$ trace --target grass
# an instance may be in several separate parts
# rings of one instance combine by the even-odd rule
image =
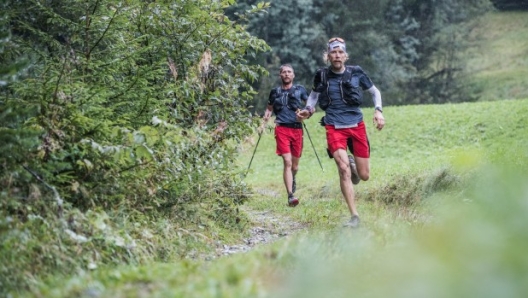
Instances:
[[[403,176],[407,181],[417,176],[433,173],[444,167],[469,168],[485,161],[500,162],[503,155],[516,157],[516,163],[526,166],[526,151],[522,149],[528,147],[528,140],[519,136],[528,135],[527,121],[523,114],[527,112],[527,100],[519,100],[515,102],[515,109],[512,110],[512,101],[502,101],[422,106],[388,107],[384,108],[387,124],[383,131],[375,131],[370,124],[368,130],[371,147],[371,181],[360,183],[356,189],[361,201],[362,195]],[[334,161],[328,158],[325,152],[325,144],[324,128],[317,125],[318,113],[306,123],[318,155],[325,171],[322,171],[309,141],[305,139],[305,147],[297,180],[299,196],[306,207],[330,218],[348,214],[339,212],[337,206],[343,207],[340,191],[337,186],[338,176]],[[286,199],[285,190],[282,180],[282,159],[274,154],[274,140],[272,134],[264,134],[253,158],[252,169],[245,180],[261,193],[271,194],[272,198],[267,198],[260,208],[277,210],[282,208]],[[253,148],[248,147],[240,159],[241,166],[249,163]],[[304,210],[298,217],[314,217],[308,211]],[[489,148],[501,154],[487,152]],[[329,209],[328,214],[321,210]],[[366,117],[371,117],[366,110]]]
[[[527,86],[528,80],[528,13],[521,11],[515,12],[498,12],[487,14],[474,23],[472,33],[469,40],[471,46],[465,54],[471,75],[471,84],[475,89],[481,100],[516,99],[528,97],[528,90]]]

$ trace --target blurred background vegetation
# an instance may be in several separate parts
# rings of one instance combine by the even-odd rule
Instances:
[[[241,240],[252,223],[243,209],[247,207],[285,213],[277,198],[258,197],[254,188],[282,189],[276,182],[277,160],[261,157],[249,177],[244,174],[255,143],[254,133],[270,89],[276,85],[279,64],[292,63],[296,71],[296,81],[309,89],[314,71],[323,65],[322,56],[326,40],[334,35],[346,38],[352,63],[363,66],[381,90],[385,106],[404,118],[388,117],[388,125],[400,126],[401,131],[372,138],[373,152],[381,156],[372,171],[380,171],[379,161],[387,165],[385,172],[376,172],[378,184],[358,191],[364,195],[369,216],[396,218],[404,213],[403,226],[427,223],[428,213],[418,214],[408,208],[432,194],[465,182],[444,166],[450,161],[443,153],[456,155],[463,165],[480,155],[474,152],[488,147],[493,151],[484,158],[500,163],[506,155],[512,165],[526,169],[526,112],[528,55],[526,1],[434,0],[327,1],[311,0],[261,2],[225,0],[171,1],[75,1],[2,0],[0,14],[0,296],[38,291],[44,280],[84,274],[93,270],[108,282],[125,283],[170,275],[163,266],[155,274],[146,270],[153,262],[178,262],[175,268],[195,279],[203,268],[192,262],[213,255],[216,246]],[[307,202],[312,208],[298,209],[297,221],[325,230],[335,225],[343,210],[333,172],[311,188],[320,202]],[[228,271],[226,284],[203,280],[212,295],[237,285],[240,297],[260,292],[260,284],[253,280],[243,287],[246,271],[228,264],[217,271]],[[92,283],[73,279],[64,296],[104,289],[101,279]],[[129,264],[134,273],[122,275],[95,270]],[[382,240],[403,235],[378,226],[371,227]],[[309,124],[318,151],[324,138],[315,123]],[[306,182],[320,169],[316,163],[312,169],[299,174]],[[263,140],[260,150],[271,156],[273,140]],[[456,129],[443,126],[451,114],[458,125]],[[452,153],[464,149],[470,143],[477,147],[463,155]],[[290,263],[289,252],[280,252],[278,260]],[[266,252],[264,263],[277,257],[277,251]],[[406,121],[430,119],[432,127]],[[324,158],[325,168],[332,168],[331,160]],[[386,214],[385,206],[399,206]],[[389,145],[384,152],[376,141]],[[193,282],[182,293],[192,293]],[[418,104],[431,104],[426,111]],[[427,159],[437,155],[435,163]]]
[[[270,88],[277,83],[279,65],[290,62],[296,70],[296,82],[310,88],[315,70],[325,65],[322,59],[328,37],[339,36],[346,39],[350,58],[348,63],[362,66],[382,92],[384,103],[389,105],[420,104],[476,101],[483,97],[490,99],[478,84],[470,80],[475,70],[468,67],[468,57],[463,55],[475,40],[491,32],[482,28],[481,24],[492,24],[484,20],[479,23],[476,19],[495,9],[512,10],[527,10],[527,1],[491,1],[483,0],[461,1],[426,1],[382,0],[334,1],[305,0],[299,1],[273,2],[267,12],[252,16],[248,21],[248,31],[266,41],[273,50],[260,54],[256,61],[268,69],[272,75],[254,84],[259,93],[254,102],[257,111],[262,114]],[[227,11],[236,16],[236,11],[246,9],[259,1],[238,1],[238,5]],[[524,42],[526,37],[516,36],[517,42]],[[523,94],[513,98],[522,98]],[[522,58],[526,62],[526,54]]]

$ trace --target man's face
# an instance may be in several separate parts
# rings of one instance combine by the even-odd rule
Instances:
[[[281,71],[280,72],[280,76],[283,84],[287,84],[292,83],[295,76],[292,68],[288,67],[283,67]]]
[[[347,57],[346,53],[340,48],[338,47],[339,48],[335,48],[328,52],[328,57],[330,62],[333,69],[333,70],[340,71],[344,70]]]

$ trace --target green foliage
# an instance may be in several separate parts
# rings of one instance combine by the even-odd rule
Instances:
[[[420,175],[400,173],[392,179],[386,184],[376,189],[368,190],[362,195],[367,200],[371,200],[388,204],[393,204],[397,206],[407,207],[412,206],[421,202],[430,195],[446,190],[452,189],[460,182],[458,177],[451,172],[448,168],[442,168],[431,173],[427,172]]]
[[[389,20],[389,29],[381,32],[387,32],[397,55],[398,72],[405,75],[398,81],[392,79],[388,82],[394,81],[398,87],[396,93],[389,89],[388,97],[396,96],[390,103],[394,104],[407,104],[461,102],[476,100],[466,88],[467,83],[465,79],[468,75],[465,60],[460,56],[466,49],[468,45],[466,40],[469,33],[463,24],[490,10],[490,2],[486,0],[466,1],[451,0],[439,1],[408,1],[394,0],[386,15]]]
[[[121,264],[131,264],[137,266],[154,262],[176,262],[186,258],[198,257],[202,254],[214,254],[214,244],[221,240],[212,241],[210,237],[221,232],[220,226],[226,226],[223,222],[230,214],[217,215],[212,211],[223,212],[232,212],[226,208],[222,210],[206,210],[205,214],[211,216],[200,221],[200,228],[193,225],[184,225],[177,220],[173,220],[165,216],[157,216],[147,215],[140,211],[129,210],[109,213],[100,210],[81,212],[67,204],[60,208],[51,200],[39,192],[38,187],[34,186],[32,196],[18,206],[12,206],[16,201],[9,201],[10,205],[2,204],[0,210],[0,252],[0,292],[2,296],[27,291],[33,292],[45,276],[54,275],[66,276],[80,274],[111,268]],[[8,211],[16,208],[20,214],[17,216],[10,215]],[[235,233],[241,231],[233,223],[231,227]],[[215,206],[204,206],[209,209]]]
[[[262,53],[256,57],[256,61],[268,69],[272,76],[263,78],[254,84],[258,91],[253,100],[254,111],[261,113],[265,108],[269,92],[279,82],[278,75],[280,65],[287,63],[293,64],[296,75],[296,83],[308,86],[311,82],[312,76],[319,65],[322,57],[320,47],[325,41],[322,25],[314,21],[317,12],[315,1],[311,0],[291,1],[281,1],[261,2],[262,7],[266,9],[265,13],[253,14],[247,19],[241,19],[240,13],[254,7],[258,1],[250,0],[240,1],[226,12],[236,19],[247,22],[247,30],[265,41],[274,51]]]
[[[65,4],[56,2],[49,5],[32,7],[28,14],[16,14],[23,7],[14,5],[11,9],[14,24],[22,28],[16,37],[16,43],[35,58],[27,78],[16,83],[10,89],[14,96],[10,101],[19,101],[38,110],[38,115],[27,120],[27,125],[42,130],[41,145],[32,155],[32,161],[29,166],[50,184],[59,186],[61,194],[76,206],[83,208],[103,204],[107,206],[118,205],[130,195],[142,197],[159,190],[145,183],[130,187],[129,181],[155,181],[156,186],[179,181],[209,162],[218,170],[225,168],[234,154],[229,140],[236,140],[250,132],[251,116],[246,109],[246,102],[254,92],[247,82],[256,79],[263,71],[260,67],[247,65],[245,56],[267,49],[264,43],[252,37],[220,14],[224,4],[205,1],[193,4],[130,3],[126,6],[115,6],[112,2],[87,4],[82,2],[68,3],[70,9],[60,10]],[[50,20],[43,25],[38,20],[46,16]],[[162,122],[171,123],[171,128],[158,124]],[[224,162],[211,163],[220,157]],[[166,172],[178,168],[181,172]],[[179,22],[165,22],[177,18]],[[227,127],[218,129],[224,123]]]
[[[528,10],[528,2],[525,0],[493,0],[491,1],[496,8],[500,10]]]
[[[1,262],[1,282],[3,294],[26,289],[34,285],[41,276],[54,272],[61,271],[66,274],[71,274],[79,270],[90,268],[95,269],[100,263],[115,264],[123,262],[137,262],[143,256],[136,251],[134,240],[128,235],[124,235],[108,226],[109,218],[102,217],[101,214],[89,213],[85,215],[68,207],[63,214],[65,218],[57,220],[55,213],[59,213],[57,206],[45,198],[38,198],[38,188],[34,186],[33,198],[22,206],[7,206],[3,203],[2,210],[7,210],[15,208],[26,216],[25,220],[20,220],[21,214],[15,217],[4,211],[0,214],[2,218],[1,227]]]
[[[31,7],[26,15],[17,13],[27,8],[19,2],[14,2],[10,9],[13,26],[20,28],[13,40],[25,52],[34,57],[28,76],[12,85],[8,91],[14,95],[6,99],[6,104],[18,103],[39,113],[26,120],[26,126],[42,131],[40,146],[29,155],[28,168],[39,174],[46,183],[59,187],[59,191],[68,201],[81,208],[88,208],[96,205],[115,206],[125,203],[130,196],[139,197],[140,205],[150,206],[150,202],[143,199],[162,190],[159,185],[180,183],[207,164],[212,165],[211,170],[225,171],[234,152],[230,140],[236,141],[249,132],[252,122],[246,103],[253,93],[248,81],[255,80],[263,71],[260,67],[248,65],[245,56],[267,49],[266,45],[223,16],[223,3],[210,2],[172,4],[131,2],[123,6],[112,3],[87,3],[81,1],[64,3],[58,2]],[[25,170],[19,167],[17,176]],[[165,22],[176,18],[179,22]],[[17,165],[20,161],[12,160],[12,164]],[[171,123],[170,127],[158,123]]]
[[[271,1],[267,14],[258,15],[248,20],[248,30],[266,41],[273,48],[272,52],[263,54],[259,61],[274,73],[281,63],[292,63],[296,71],[296,81],[310,88],[316,69],[325,65],[322,59],[327,39],[334,36],[341,36],[347,41],[349,58],[347,63],[361,65],[367,72],[381,91],[386,104],[422,104],[475,101],[479,98],[468,86],[470,73],[462,55],[469,45],[468,40],[469,31],[466,23],[492,10],[490,0],[463,1],[459,0],[425,1],[409,1],[397,0],[369,1],[365,0],[348,3],[336,0],[282,1]],[[259,94],[253,101],[257,111],[263,110],[269,90],[277,81],[275,76],[258,83]],[[257,1],[251,0],[239,2],[236,10],[240,11]]]
[[[10,52],[14,46],[11,42],[11,31],[9,27],[9,23],[10,19],[7,13],[7,3],[4,1],[0,3],[1,12],[0,10],[0,56],[2,61],[7,61],[0,66],[0,88],[5,86],[11,79],[16,77],[24,66],[25,66],[26,62],[23,56],[19,60],[11,59]]]
[[[262,67],[249,62],[249,58],[269,49],[265,42],[248,34],[244,27],[228,19],[222,12],[232,1],[115,1],[51,1],[46,2],[8,1],[6,11],[12,36],[0,56],[1,66],[29,56],[30,64],[8,85],[2,87],[0,101],[0,148],[4,153],[0,158],[0,200],[2,228],[2,272],[13,272],[0,286],[3,292],[25,288],[40,276],[58,271],[68,274],[78,270],[100,266],[184,257],[194,248],[192,243],[206,242],[199,230],[207,228],[209,234],[224,231],[240,232],[238,206],[247,200],[248,188],[231,165],[237,157],[237,144],[252,131],[254,119],[248,109],[248,102],[255,93],[250,84],[266,72]],[[90,215],[107,216],[105,225],[113,227],[112,237],[97,230],[96,223],[89,220]],[[65,240],[72,235],[69,231],[82,236],[82,244]],[[121,246],[109,240],[119,236],[126,240]],[[163,222],[176,231],[167,232],[159,226]],[[27,237],[27,245],[23,250],[16,245]],[[165,241],[155,232],[158,228],[164,232]],[[264,7],[258,6],[251,13],[259,12]],[[24,280],[25,270],[32,278]],[[131,243],[137,243],[134,249],[127,247]]]
[[[0,65],[0,150],[3,153],[0,156],[0,185],[3,189],[7,186],[1,183],[2,177],[10,172],[13,163],[20,162],[26,159],[27,149],[35,147],[37,143],[36,136],[38,130],[33,127],[24,127],[23,124],[26,119],[35,114],[36,110],[31,107],[22,105],[20,101],[12,100],[12,95],[7,86],[11,82],[21,73],[26,63],[22,54],[18,59],[11,59],[10,54],[16,47],[11,40],[11,31],[8,25],[9,21],[6,8],[6,2],[0,5],[1,10],[0,15],[0,61],[6,61]],[[14,63],[12,61],[19,61]]]
[[[294,297],[319,297],[331,292],[333,297],[383,297],[387,296],[396,297],[426,296],[443,297],[459,297],[466,296],[493,297],[498,295],[508,297],[523,297],[528,291],[526,284],[526,259],[523,255],[528,243],[524,230],[527,219],[521,215],[526,211],[526,186],[521,182],[527,177],[511,168],[507,170],[483,168],[478,172],[487,173],[486,177],[472,180],[464,203],[452,200],[449,196],[441,197],[442,204],[424,226],[404,233],[405,229],[397,225],[386,226],[386,233],[398,233],[398,237],[389,240],[373,237],[373,230],[337,231],[300,239],[284,244],[288,246],[287,262],[294,270],[279,284],[288,286],[269,296]]]
[[[526,224],[519,220],[524,211],[518,199],[528,165],[526,152],[527,100],[497,102],[450,105],[386,107],[387,126],[381,133],[368,126],[372,149],[371,180],[356,187],[364,230],[350,235],[337,228],[349,216],[341,196],[334,162],[324,154],[324,130],[312,119],[307,124],[325,171],[321,171],[310,146],[306,142],[298,182],[302,208],[287,208],[280,173],[283,165],[275,155],[272,135],[264,134],[251,170],[242,183],[235,174],[237,163],[245,171],[255,144],[246,143],[253,119],[245,108],[254,91],[247,82],[266,72],[249,64],[246,54],[257,57],[259,50],[251,45],[266,46],[240,31],[244,28],[221,17],[211,18],[210,6],[199,6],[207,1],[173,5],[181,27],[162,21],[169,18],[160,16],[154,28],[149,26],[157,12],[163,15],[163,4],[126,3],[146,10],[122,9],[129,20],[120,19],[111,5],[96,10],[95,3],[49,2],[50,7],[26,7],[28,19],[15,0],[9,14],[19,25],[0,65],[25,53],[33,59],[30,68],[15,75],[19,82],[2,90],[2,104],[17,112],[2,114],[1,127],[16,127],[2,136],[0,146],[11,146],[2,161],[0,203],[0,294],[47,296],[129,296],[147,292],[149,296],[183,295],[244,297],[251,296],[320,296],[343,289],[347,296],[363,289],[381,296],[413,296],[398,290],[412,289],[413,281],[419,280],[422,297],[434,292],[445,297],[499,295],[495,289],[507,289],[506,293],[527,293],[523,285],[525,240],[520,235]],[[237,208],[241,202],[251,203],[248,207],[289,216],[284,221],[299,222],[315,230],[324,230],[324,235],[287,239],[247,254],[204,263],[180,259],[209,257],[220,241],[243,235],[246,218]],[[226,52],[212,51],[207,76],[200,70],[205,40]],[[246,40],[225,39],[221,46],[206,37],[214,28]],[[77,24],[80,11],[93,17],[108,8],[110,12],[89,23],[99,30]],[[480,168],[482,163],[509,164],[521,173],[498,172],[493,168]],[[480,280],[497,280],[477,293]],[[246,183],[258,190],[249,201]],[[275,294],[271,289],[289,287],[292,292]],[[174,25],[170,38],[164,38],[167,26]],[[133,39],[127,28],[142,29]],[[500,270],[473,271],[483,265]],[[379,288],[379,280],[392,280],[385,287]],[[69,33],[46,36],[46,30]],[[231,25],[224,27],[213,21],[222,19]],[[380,194],[377,190],[391,188],[390,193]],[[196,27],[191,14],[202,22]],[[436,212],[444,205],[447,215]],[[119,23],[120,33],[110,32]],[[172,262],[162,266],[153,261]],[[406,49],[412,54],[412,41]],[[115,268],[124,263],[135,265]],[[369,272],[357,268],[375,268]]]

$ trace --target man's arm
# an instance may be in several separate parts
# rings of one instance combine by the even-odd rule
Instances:
[[[261,134],[264,132],[266,123],[267,123],[272,114],[272,112],[273,106],[268,104],[263,117],[263,120],[260,126],[258,127],[257,131],[260,135]]]
[[[305,108],[301,110],[297,113],[298,118],[302,119],[303,120],[309,118],[315,111],[315,105],[317,104],[319,93],[312,90],[307,100],[307,102]]]
[[[371,94],[371,95],[373,102],[375,108],[379,108],[381,111],[382,107],[382,100],[380,91],[378,90],[376,86],[372,85],[372,87],[366,90]]]
[[[272,111],[273,107],[272,105],[267,105],[267,107],[264,114],[263,118],[265,122],[267,122],[271,116],[272,115]]]
[[[377,129],[380,130],[384,127],[385,123],[385,121],[384,117],[382,113],[382,104],[381,93],[374,85],[370,88],[366,90],[371,94],[375,109],[374,113],[373,122]]]

